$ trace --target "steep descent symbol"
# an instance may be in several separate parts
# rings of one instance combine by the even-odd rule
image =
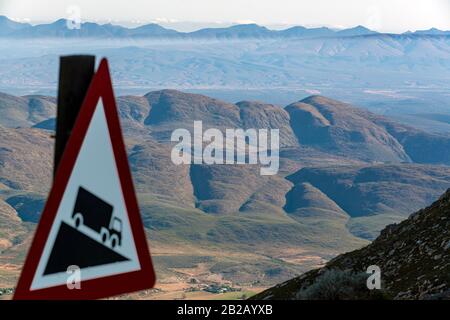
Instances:
[[[117,245],[121,246],[122,232],[122,221],[118,218],[113,216],[113,206],[99,198],[82,187],[80,187],[77,195],[72,217],[75,223],[75,227],[79,228],[84,225],[97,232],[101,237],[101,241],[106,244],[108,242],[113,249]]]
[[[91,83],[59,165],[54,182],[42,215],[15,291],[14,299],[95,299],[153,287],[155,279],[152,263],[133,185],[108,68],[107,61],[103,59]],[[68,274],[66,269],[72,266],[79,268],[81,285],[79,290],[71,290],[67,285]]]
[[[122,237],[122,221],[118,218],[113,216],[114,207],[93,194],[82,187],[79,187],[72,214],[73,226],[70,223],[62,222],[43,275],[47,275],[60,272],[65,272],[70,265],[74,265],[83,268],[130,260],[113,249],[121,245]],[[95,232],[89,232],[88,228]]]

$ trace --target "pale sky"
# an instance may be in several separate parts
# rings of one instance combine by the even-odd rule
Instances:
[[[345,28],[362,25],[381,32],[399,32],[421,30],[433,27],[444,30],[450,30],[450,0],[314,0],[310,1],[296,0],[130,0],[124,1],[94,0],[0,0],[0,15],[5,15],[18,21],[49,22],[63,17],[68,18],[71,6],[79,7],[82,21],[112,22],[117,24],[130,25],[154,22],[182,31],[186,31],[207,26],[219,26],[237,23],[254,23],[275,28],[282,28],[293,25],[314,26],[326,26],[338,28]]]

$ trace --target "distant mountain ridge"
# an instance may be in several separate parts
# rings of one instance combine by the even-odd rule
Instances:
[[[110,24],[99,24],[91,22],[82,22],[79,29],[73,29],[67,28],[67,19],[59,19],[54,22],[35,25],[24,23],[16,22],[4,16],[0,16],[0,37],[17,38],[42,37],[52,37],[75,38],[79,37],[108,38],[171,38],[202,39],[215,38],[219,39],[272,38],[305,38],[328,37],[344,37],[365,36],[382,35],[386,33],[379,33],[362,26],[358,26],[351,28],[340,30],[334,30],[326,27],[308,28],[301,26],[296,26],[281,30],[272,30],[256,24],[241,24],[220,28],[205,28],[191,32],[181,32],[152,23],[133,28],[127,28],[122,26]],[[422,30],[414,32],[407,32],[400,35],[407,36],[450,36],[450,31],[444,31],[433,28],[428,30]],[[388,34],[392,36],[401,36],[398,34]]]
[[[126,128],[132,131],[151,127],[151,135],[157,140],[165,143],[169,140],[170,133],[181,125],[191,126],[195,120],[202,120],[205,127],[226,128],[242,127],[247,128],[273,128],[280,129],[281,147],[295,147],[299,145],[319,150],[326,153],[371,162],[398,163],[405,162],[414,163],[450,165],[450,136],[426,132],[397,122],[387,117],[375,114],[364,109],[319,95],[313,95],[284,107],[253,101],[241,101],[233,104],[198,94],[185,93],[177,90],[167,89],[150,92],[143,96],[123,96],[118,98],[121,115],[127,123]],[[53,97],[34,95],[18,97],[0,92],[0,110],[4,117],[0,121],[0,125],[7,127],[33,127],[53,130],[56,101]]]

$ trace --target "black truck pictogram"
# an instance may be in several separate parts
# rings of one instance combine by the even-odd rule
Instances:
[[[113,216],[113,206],[99,198],[82,187],[79,187],[73,212],[71,213],[77,230],[82,224],[100,234],[101,240],[105,244],[109,243],[112,248],[116,247],[118,244],[120,247],[122,240],[122,221],[118,218]]]

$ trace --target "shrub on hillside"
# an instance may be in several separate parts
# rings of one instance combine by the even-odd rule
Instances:
[[[379,290],[369,290],[366,285],[366,282],[369,275],[363,272],[356,273],[351,271],[345,271],[337,269],[333,269],[325,272],[315,280],[313,284],[305,288],[302,288],[296,295],[297,300],[343,300],[366,299],[379,299],[383,298],[383,292]]]

